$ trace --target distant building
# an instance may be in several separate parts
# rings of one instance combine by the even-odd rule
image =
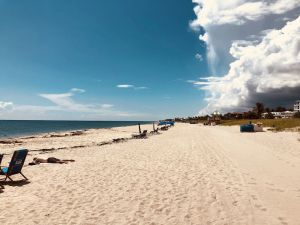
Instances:
[[[212,115],[207,117],[207,122],[204,123],[204,125],[211,125],[213,126],[221,123],[221,113],[217,111],[216,111],[212,113]]]
[[[290,111],[284,111],[286,112],[282,112],[282,117],[280,118],[293,118],[293,117],[295,113],[296,112]]]
[[[271,112],[271,113],[274,117],[275,119],[282,118],[282,112]]]
[[[243,117],[244,113],[242,112],[233,112],[231,113],[227,113],[222,116],[226,119],[243,119]]]
[[[267,118],[267,117],[269,113],[267,112],[263,113],[261,115],[262,118]]]
[[[300,112],[300,100],[297,100],[294,105],[294,111],[296,112]]]
[[[271,112],[271,113],[274,117],[276,119],[284,119],[293,118],[293,117],[295,113],[295,110],[294,112],[292,111],[286,111],[282,112]],[[262,113],[262,118],[267,118],[268,114],[269,113]]]

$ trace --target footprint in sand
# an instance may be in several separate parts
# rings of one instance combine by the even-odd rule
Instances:
[[[278,217],[278,219],[281,223],[283,225],[288,225],[288,222],[286,222],[284,217]]]
[[[251,196],[253,200],[257,200],[258,199],[255,195],[251,195]]]
[[[267,209],[261,205],[259,204],[255,204],[255,207],[261,210],[262,211],[267,211]]]
[[[235,201],[231,203],[235,206],[237,206],[238,202],[239,201]]]
[[[285,191],[281,189],[271,188],[270,188],[268,189],[274,191],[279,192],[283,192]]]

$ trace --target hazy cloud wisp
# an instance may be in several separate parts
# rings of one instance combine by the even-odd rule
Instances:
[[[149,89],[148,87],[142,86],[137,86],[129,84],[120,84],[115,87],[120,88],[127,89],[142,90]]]
[[[15,119],[80,119],[89,120],[110,119],[127,117],[135,117],[137,118],[146,116],[145,114],[132,112],[120,111],[115,109],[114,105],[106,103],[100,104],[96,104],[94,103],[90,104],[80,103],[75,100],[75,95],[85,93],[85,89],[73,88],[68,92],[64,93],[41,94],[37,95],[53,103],[53,105],[20,105],[9,102],[0,101],[0,114],[1,118],[8,119],[14,118]],[[23,113],[26,112],[26,115]]]

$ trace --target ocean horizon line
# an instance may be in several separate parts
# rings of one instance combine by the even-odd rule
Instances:
[[[28,119],[0,119],[0,121],[52,121],[56,122],[54,121],[73,122],[151,122],[160,121],[158,120],[62,120],[40,119],[36,120]]]
[[[55,120],[0,120],[0,137],[1,139],[5,138],[22,137],[22,136],[35,135],[54,132],[59,132],[80,130],[91,129],[104,129],[116,127],[133,126],[140,124],[150,124],[155,121],[94,121],[87,121]]]

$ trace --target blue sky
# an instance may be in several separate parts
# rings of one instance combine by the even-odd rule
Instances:
[[[196,19],[193,10],[194,4],[189,0],[178,1],[175,5],[174,0],[165,0],[91,1],[76,0],[72,1],[44,0],[11,1],[0,0],[0,101],[3,109],[0,113],[0,119],[49,119],[120,120],[158,119],[177,116],[195,115],[203,105],[204,92],[199,90],[186,81],[196,79],[202,76],[207,76],[208,72],[204,42],[199,41],[198,33],[189,28],[189,21]]]

